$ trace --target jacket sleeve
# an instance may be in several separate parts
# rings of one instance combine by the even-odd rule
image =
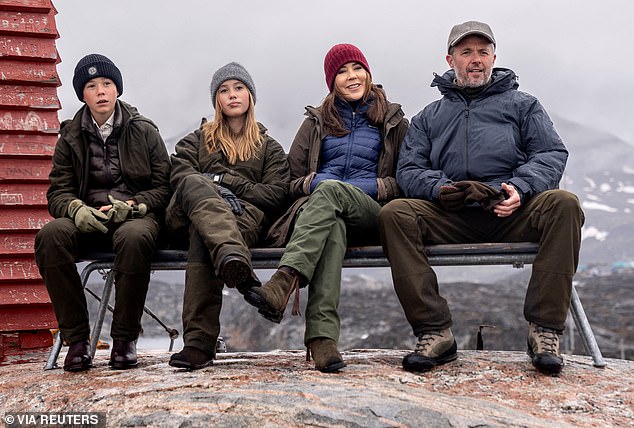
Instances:
[[[286,155],[281,145],[272,138],[265,136],[265,141],[263,145],[264,158],[262,174],[260,183],[249,180],[243,176],[234,173],[230,170],[225,173],[222,183],[232,190],[238,197],[254,205],[268,213],[279,213],[282,208],[286,198],[289,179],[289,170]]]
[[[310,185],[316,173],[316,164],[313,169],[310,164],[310,150],[312,139],[319,138],[316,119],[310,118],[306,118],[302,123],[294,139],[289,152],[288,159],[290,170],[290,178],[289,195],[292,200],[310,194]]]
[[[397,183],[407,198],[418,198],[428,200],[436,200],[441,186],[452,182],[442,170],[434,170],[430,159],[431,145],[426,128],[426,122],[424,118],[425,109],[413,118],[400,149],[396,177]]]
[[[392,159],[388,169],[380,174],[379,180],[382,181],[382,185],[380,184],[378,189],[384,189],[385,193],[384,195],[380,190],[378,200],[380,202],[387,202],[400,196],[400,191],[395,177],[396,173],[399,152],[409,127],[409,123],[407,119],[403,117],[395,128],[390,131],[389,140],[387,138],[385,142],[391,146],[389,155]]]
[[[52,161],[52,167],[49,176],[50,185],[47,192],[47,201],[49,213],[55,218],[65,217],[67,213],[68,205],[72,200],[79,198],[79,169],[77,164],[73,160],[73,151],[65,138],[60,137],[56,145]]]
[[[526,161],[515,169],[509,182],[520,191],[523,200],[544,191],[558,188],[567,162],[568,153],[550,118],[543,107],[536,98],[526,95],[529,99],[526,113],[521,112],[521,129],[522,147],[526,157]]]
[[[150,181],[150,185],[136,192],[133,198],[137,203],[143,203],[147,205],[149,211],[154,212],[163,212],[169,201],[171,194],[170,184],[169,182],[171,166],[169,156],[167,152],[165,144],[158,130],[154,125],[144,121],[139,121],[135,126],[131,126],[132,136],[130,140],[130,144],[138,144],[143,140],[147,146],[151,173]]]

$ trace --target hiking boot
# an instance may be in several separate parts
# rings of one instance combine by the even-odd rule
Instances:
[[[83,341],[80,341],[70,344],[69,349],[65,358],[63,368],[64,371],[75,372],[84,371],[90,369],[92,366],[92,359],[90,351],[90,345],[87,339]]]
[[[450,329],[440,330],[442,331],[425,332],[418,336],[418,340],[414,352],[405,356],[403,360],[403,368],[408,371],[426,372],[430,370],[434,367],[457,359],[457,345],[454,337]]]
[[[313,359],[315,362],[315,368],[324,373],[331,373],[339,370],[346,366],[337,348],[336,342],[332,339],[326,338],[317,338],[310,341],[307,347],[307,361],[310,361],[311,353]]]
[[[252,286],[261,286],[260,282],[255,275],[248,261],[239,255],[230,255],[224,258],[220,271],[223,280],[228,288],[236,288],[241,294],[245,295]]]
[[[529,325],[529,330],[527,340],[528,349],[527,354],[531,357],[533,366],[540,372],[547,374],[551,374],[555,375],[559,374],[564,366],[563,359],[559,352],[559,338],[560,332],[556,330],[543,327],[531,322]]]
[[[281,323],[286,306],[293,291],[297,292],[296,293],[293,306],[293,315],[299,315],[299,288],[304,286],[307,282],[303,276],[295,269],[285,266],[281,266],[272,276],[267,283],[260,287],[250,289],[245,295],[245,300],[249,303],[257,308],[259,313],[265,318],[276,323]]]
[[[170,357],[169,365],[173,367],[190,370],[195,370],[204,368],[212,365],[214,356],[192,346],[185,346],[182,351],[174,354]]]

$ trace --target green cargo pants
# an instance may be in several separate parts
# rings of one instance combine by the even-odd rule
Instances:
[[[379,231],[384,250],[390,262],[394,288],[415,335],[425,332],[441,330],[451,326],[451,316],[446,300],[440,296],[437,279],[424,252],[424,244],[533,241],[539,243],[539,250],[534,262],[524,304],[524,315],[527,320],[548,328],[563,330],[570,302],[573,276],[577,269],[584,215],[576,195],[563,190],[552,190],[539,193],[509,217],[499,218],[479,208],[468,208],[456,213],[445,212],[436,203],[415,199],[397,199],[382,208],[379,217]]]
[[[111,337],[115,340],[132,341],[137,339],[141,329],[141,320],[150,278],[150,262],[156,247],[159,234],[159,226],[153,213],[142,218],[130,219],[118,225],[112,226],[108,234],[96,233],[81,233],[70,218],[58,218],[46,224],[35,236],[35,258],[41,275],[47,288],[56,316],[62,337],[66,343],[89,339],[90,330],[86,299],[75,263],[81,254],[90,251],[115,251],[114,267],[115,301],[113,318],[111,328]]]
[[[346,183],[334,180],[326,180],[319,183],[297,217],[292,234],[279,266],[288,266],[297,270],[309,280],[306,316],[305,344],[318,337],[332,338],[336,343],[339,337],[340,323],[338,308],[340,297],[341,275],[343,261],[347,246],[350,229],[356,229],[357,233],[363,235],[364,231],[375,234],[380,205],[357,187]]]

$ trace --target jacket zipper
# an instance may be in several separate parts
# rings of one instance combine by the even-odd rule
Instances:
[[[343,179],[344,181],[348,179],[348,175],[351,159],[352,146],[354,139],[355,126],[356,112],[353,110],[352,114],[350,130],[351,131],[348,135],[348,140],[346,158],[346,162]]]
[[[468,104],[465,109],[465,119],[466,123],[465,124],[465,163],[466,175],[469,179],[471,176],[469,164],[469,119],[470,109]]]

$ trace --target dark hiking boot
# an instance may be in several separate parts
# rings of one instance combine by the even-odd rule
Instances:
[[[245,296],[246,301],[257,308],[259,312],[264,318],[277,323],[281,323],[286,306],[293,291],[297,292],[294,301],[292,315],[299,315],[299,288],[303,287],[307,281],[299,272],[292,268],[285,266],[281,266],[272,276],[267,283],[260,287],[250,289]]]
[[[114,340],[109,364],[113,369],[123,370],[136,367],[137,365],[136,341],[130,341]]]
[[[88,339],[70,344],[69,349],[65,358],[63,368],[64,371],[75,372],[84,371],[90,369],[92,366],[92,359]]]
[[[337,348],[336,342],[332,339],[326,338],[317,338],[310,341],[307,347],[307,361],[310,361],[311,354],[314,361],[316,369],[324,373],[332,373],[338,371],[346,366]]]
[[[408,371],[424,372],[430,370],[434,367],[457,359],[457,345],[454,337],[450,329],[446,329],[439,331],[422,333],[419,337],[414,352],[405,356],[403,360],[403,368]]]
[[[545,374],[558,375],[564,366],[564,362],[559,351],[559,337],[560,333],[556,330],[542,327],[534,323],[529,323],[529,330],[527,340],[528,349],[527,354],[531,357],[533,366],[540,372]]]
[[[241,294],[245,295],[252,286],[261,286],[260,282],[255,275],[248,261],[239,255],[230,255],[224,258],[220,271],[222,278],[227,286],[230,288],[236,288]]]
[[[213,362],[214,355],[205,352],[193,346],[185,346],[182,351],[174,354],[170,357],[169,365],[173,367],[190,370],[196,370],[211,366]]]

